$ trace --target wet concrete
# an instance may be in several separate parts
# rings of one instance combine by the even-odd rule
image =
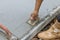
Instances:
[[[7,27],[10,31],[18,37],[21,38],[25,33],[29,33],[27,32],[33,28],[34,27],[32,27],[28,24],[26,22],[29,18],[31,13],[33,10],[35,2],[35,0],[0,0],[0,23],[1,23]],[[60,0],[44,0],[44,2],[42,4],[41,9],[40,7],[39,17],[41,17],[41,18],[45,16],[51,11],[52,11],[52,9],[59,5],[60,5]],[[4,39],[0,39],[1,40],[5,40],[5,37]],[[0,37],[2,36],[1,34]]]

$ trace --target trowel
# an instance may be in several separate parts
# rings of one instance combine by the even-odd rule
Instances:
[[[19,40],[18,37],[14,36],[16,35],[11,34],[11,36],[6,35],[8,36],[6,36],[8,40]]]
[[[40,22],[40,18],[38,18],[35,20],[28,19],[27,23],[32,26],[38,25]]]

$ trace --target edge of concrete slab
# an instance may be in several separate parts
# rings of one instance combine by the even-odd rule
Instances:
[[[36,26],[23,36],[20,40],[30,40],[39,32],[52,20],[53,19],[60,13],[59,10],[60,12],[60,6],[59,6],[51,12],[49,13],[51,14],[46,15],[48,16],[42,19],[45,19]]]

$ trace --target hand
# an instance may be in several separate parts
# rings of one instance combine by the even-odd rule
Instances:
[[[33,12],[31,15],[30,19],[32,20],[36,20],[38,17],[38,12]]]
[[[7,38],[9,39],[11,37],[12,33],[11,32],[7,32],[9,33],[6,33]]]

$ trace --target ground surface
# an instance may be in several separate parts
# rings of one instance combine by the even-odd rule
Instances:
[[[34,27],[30,27],[26,22],[28,20],[31,13],[33,11],[35,0],[0,0],[0,23],[1,23],[7,27],[10,31],[18,37],[20,38],[31,29]],[[51,11],[52,11],[52,9],[59,5],[60,5],[60,0],[44,0],[44,2],[42,4],[41,9],[39,13],[41,13],[39,15],[41,18],[45,16]],[[5,40],[5,36],[1,35],[0,36],[0,40]]]

